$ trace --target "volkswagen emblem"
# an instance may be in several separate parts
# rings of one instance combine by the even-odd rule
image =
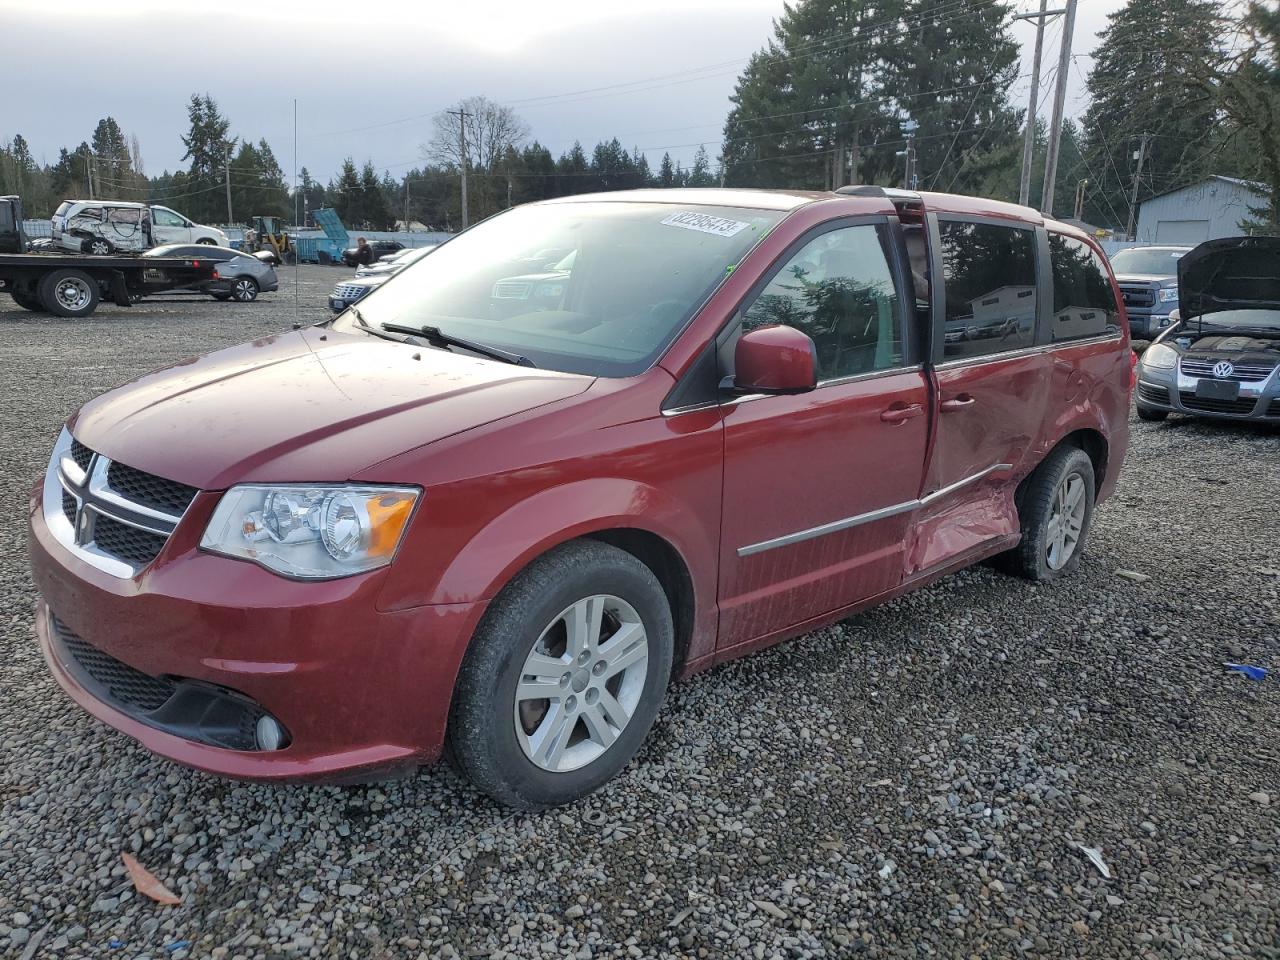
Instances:
[[[1213,368],[1213,373],[1216,378],[1223,379],[1230,377],[1235,370],[1231,362],[1223,360],[1216,363]]]

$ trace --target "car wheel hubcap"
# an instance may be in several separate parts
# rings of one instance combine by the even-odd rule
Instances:
[[[82,281],[74,279],[67,279],[57,285],[56,294],[59,304],[68,310],[79,310],[84,308],[90,300],[90,291],[87,285]]]
[[[1060,483],[1054,494],[1046,535],[1046,561],[1051,570],[1059,570],[1070,560],[1077,550],[1083,530],[1086,503],[1084,478],[1078,473],[1072,472]]]
[[[582,599],[565,609],[546,626],[526,657],[516,689],[513,713],[517,738],[526,756],[539,768],[552,772],[565,772],[585,766],[605,753],[626,728],[642,697],[647,670],[648,637],[638,613],[628,602],[611,595],[597,595]]]
[[[237,298],[241,300],[248,300],[252,299],[252,287],[247,283],[243,281],[237,284],[236,291]]]

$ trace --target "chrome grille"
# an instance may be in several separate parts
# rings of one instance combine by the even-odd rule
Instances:
[[[528,299],[532,289],[532,284],[528,282],[516,281],[500,281],[495,285],[492,296],[496,299]]]
[[[44,516],[51,533],[58,541],[88,563],[113,576],[132,578],[156,558],[199,490],[108,459],[76,441],[64,430],[54,450],[44,484]]]
[[[1155,289],[1151,287],[1120,284],[1120,288],[1126,307],[1150,308],[1154,306],[1156,294]]]
[[[370,289],[365,285],[339,283],[334,287],[331,295],[336,298],[346,301],[351,301],[357,299]]]
[[[1264,366],[1260,365],[1241,365],[1233,364],[1233,372],[1225,378],[1217,378],[1213,369],[1220,360],[1214,359],[1194,359],[1185,357],[1180,362],[1181,372],[1187,376],[1199,378],[1211,378],[1242,382],[1257,382],[1267,379],[1275,369],[1275,365]]]

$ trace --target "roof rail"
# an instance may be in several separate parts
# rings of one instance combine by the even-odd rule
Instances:
[[[860,185],[856,184],[839,187],[834,192],[841,195],[868,197],[886,198],[895,202],[918,201],[922,199],[919,192],[897,188],[890,188],[874,185]]]

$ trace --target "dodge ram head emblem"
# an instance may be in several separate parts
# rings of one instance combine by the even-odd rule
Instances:
[[[1233,365],[1227,361],[1218,361],[1213,368],[1213,373],[1216,378],[1223,379],[1230,377],[1234,370]]]

